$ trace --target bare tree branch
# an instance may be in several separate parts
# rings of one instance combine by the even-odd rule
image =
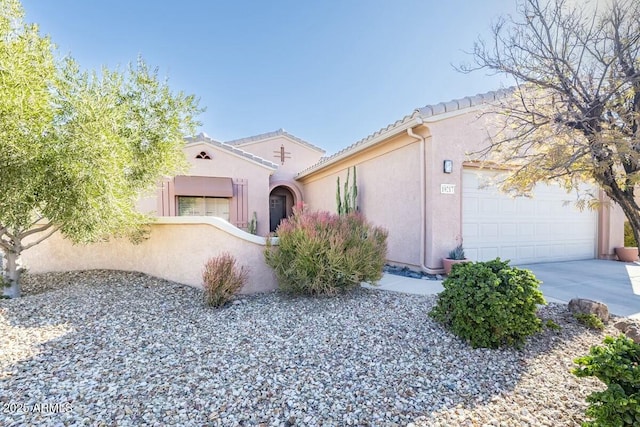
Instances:
[[[36,240],[26,245],[21,249],[26,250],[40,243],[51,236],[61,228],[56,226],[47,233]]]
[[[488,147],[478,153],[484,161],[514,165],[512,172],[502,188],[529,191],[536,181],[560,180],[566,188],[574,188],[584,181],[593,180],[624,210],[638,239],[640,231],[640,210],[635,200],[635,186],[640,183],[640,2],[632,0],[615,0],[610,3],[600,3],[595,9],[564,0],[519,0],[518,15],[500,18],[492,27],[491,42],[477,40],[473,48],[474,66],[460,66],[462,72],[481,69],[510,76],[516,81],[512,96],[503,99],[488,113],[497,117],[495,125],[497,129],[491,136]]]
[[[23,232],[19,234],[20,239],[23,239],[31,235],[46,231],[47,230],[54,225],[50,222],[40,227],[38,227],[29,229],[29,230]]]

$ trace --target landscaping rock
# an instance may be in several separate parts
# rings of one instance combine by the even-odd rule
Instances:
[[[627,333],[626,332],[632,325],[629,321],[625,320],[621,320],[623,321],[619,321],[614,324],[614,327],[623,333]]]
[[[636,343],[640,343],[640,324],[635,324],[630,321],[625,319],[617,322],[614,325],[615,328],[625,334],[628,338],[632,339]]]
[[[202,291],[141,274],[106,270],[26,276],[21,299],[0,300],[0,393],[5,412],[0,411],[0,425],[9,427],[79,425],[279,426],[461,426],[575,426],[585,421],[586,395],[603,388],[596,378],[578,378],[571,374],[575,358],[588,354],[590,346],[601,344],[603,335],[616,335],[619,331],[609,324],[602,333],[588,333],[569,316],[566,305],[552,303],[540,309],[540,316],[561,325],[560,331],[544,331],[531,337],[522,349],[473,349],[426,315],[435,305],[437,297],[364,289],[329,298],[296,297],[276,292],[237,298],[243,302],[215,310],[202,304]],[[33,410],[37,404],[59,405],[57,413]]]
[[[627,329],[625,333],[625,335],[636,343],[640,344],[640,327],[634,325]]]
[[[569,311],[575,314],[593,314],[600,318],[604,323],[608,322],[610,317],[608,308],[606,304],[588,299],[575,298],[569,301],[568,306]]]

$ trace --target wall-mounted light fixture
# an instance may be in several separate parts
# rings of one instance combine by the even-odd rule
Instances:
[[[448,174],[452,173],[453,169],[453,161],[451,160],[444,160],[443,167],[443,171]]]

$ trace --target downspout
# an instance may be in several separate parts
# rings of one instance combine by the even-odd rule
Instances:
[[[407,134],[420,142],[420,158],[419,162],[420,168],[420,232],[420,255],[419,266],[422,271],[429,274],[435,274],[442,273],[442,270],[432,269],[425,265],[426,245],[426,178],[425,174],[426,150],[426,138],[414,132],[412,128],[407,128]],[[418,126],[423,124],[421,117],[416,117],[416,122]]]

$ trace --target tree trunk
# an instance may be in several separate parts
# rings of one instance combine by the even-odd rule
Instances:
[[[4,280],[8,286],[3,288],[3,295],[12,298],[17,298],[21,296],[20,283],[20,277],[23,271],[20,252],[18,253],[11,251],[5,251],[4,254],[5,263]]]
[[[640,210],[635,200],[633,192],[630,193],[621,191],[616,191],[616,189],[606,189],[605,192],[610,198],[620,206],[631,226],[635,238],[639,245],[640,243]]]

